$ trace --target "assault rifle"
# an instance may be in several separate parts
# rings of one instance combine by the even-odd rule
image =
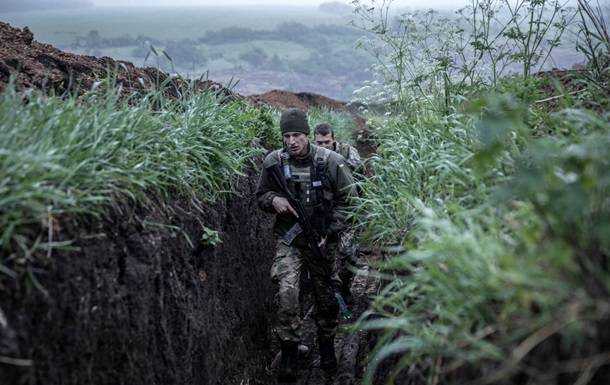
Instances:
[[[290,243],[298,236],[302,234],[306,241],[317,263],[318,261],[322,267],[328,265],[328,261],[325,259],[324,254],[319,245],[319,243],[322,238],[320,234],[315,230],[307,213],[301,202],[295,198],[290,191],[284,177],[278,164],[268,168],[271,176],[280,189],[280,193],[285,197],[298,215],[296,224],[284,235],[284,240]],[[332,270],[325,269],[328,277],[330,277]]]
[[[313,263],[318,262],[317,266],[323,269],[323,278],[334,290],[336,299],[339,305],[342,318],[347,319],[351,318],[351,314],[341,294],[336,290],[334,282],[331,277],[333,267],[325,257],[323,252],[319,245],[319,243],[322,238],[313,226],[307,213],[301,202],[293,197],[278,163],[266,169],[279,187],[281,192],[298,215],[296,223],[288,231],[283,238],[289,245],[298,236],[302,234],[315,259]]]

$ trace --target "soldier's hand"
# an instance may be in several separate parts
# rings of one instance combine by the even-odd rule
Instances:
[[[272,201],[272,204],[275,210],[278,214],[292,213],[294,216],[298,218],[298,215],[294,209],[290,204],[286,198],[282,197],[274,197]]]

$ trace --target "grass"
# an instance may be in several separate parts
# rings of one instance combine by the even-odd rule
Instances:
[[[68,215],[98,215],[106,211],[112,201],[127,200],[135,204],[146,204],[149,196],[182,197],[199,203],[210,202],[231,191],[232,183],[254,155],[264,152],[261,147],[254,146],[253,142],[271,138],[271,119],[268,113],[251,108],[240,102],[221,104],[212,93],[195,94],[180,100],[163,100],[163,109],[156,111],[150,107],[159,103],[160,94],[152,93],[137,99],[119,100],[115,91],[89,93],[79,98],[46,97],[35,92],[29,93],[28,104],[21,101],[22,96],[10,88],[0,95],[0,222],[1,233],[0,244],[5,258],[27,257],[56,246],[45,234],[52,218]],[[2,272],[12,275],[4,259],[0,264],[5,266]]]
[[[376,176],[364,182],[357,210],[365,241],[370,244],[404,250],[378,265],[384,279],[384,288],[359,326],[381,332],[367,372],[367,381],[373,380],[379,363],[388,360],[392,363],[384,374],[388,383],[401,382],[408,371],[410,380],[419,383],[513,383],[555,381],[560,377],[572,380],[592,378],[602,365],[593,358],[602,352],[607,341],[604,330],[610,316],[606,306],[610,291],[610,275],[605,260],[610,252],[610,207],[607,200],[609,191],[610,127],[607,110],[589,109],[591,99],[604,105],[609,95],[590,87],[577,98],[564,98],[553,111],[534,103],[526,103],[537,84],[506,79],[505,85],[522,99],[497,91],[485,97],[467,96],[455,101],[446,115],[417,100],[388,116],[369,119],[379,143],[378,153],[370,162]],[[579,369],[563,373],[564,360],[578,360],[591,364],[589,372]]]
[[[328,123],[333,127],[335,134],[335,138],[339,141],[354,144],[353,132],[355,131],[356,127],[353,119],[347,112],[335,111],[324,108],[313,108],[308,111],[309,122],[312,132],[311,136],[313,140],[313,131],[316,125],[322,123]]]

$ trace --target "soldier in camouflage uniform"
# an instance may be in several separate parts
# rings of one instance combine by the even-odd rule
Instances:
[[[347,227],[340,235],[337,249],[333,251],[336,253],[336,271],[334,278],[341,294],[344,299],[349,303],[351,298],[351,293],[350,289],[354,274],[353,269],[356,263],[357,246],[355,242],[355,229]],[[363,164],[357,149],[347,143],[342,143],[335,140],[334,133],[331,125],[327,123],[320,123],[314,128],[315,142],[317,145],[329,149],[338,153],[344,157],[352,172],[357,175],[362,173]]]
[[[293,232],[297,214],[284,195],[274,176],[281,175],[286,181],[292,196],[301,203],[320,237],[319,244],[322,249],[335,247],[339,234],[344,230],[346,220],[344,211],[349,206],[348,201],[355,194],[351,173],[342,155],[315,145],[308,140],[309,128],[306,114],[298,109],[289,109],[282,114],[280,124],[285,148],[270,153],[263,162],[263,169],[256,192],[259,205],[265,211],[277,214],[274,229],[277,239],[276,252],[271,271],[271,279],[277,287],[278,323],[276,329],[280,341],[281,353],[278,375],[279,382],[291,382],[296,381],[298,348],[301,336],[301,323],[299,297],[301,273],[308,271],[312,281],[315,301],[315,318],[318,331],[318,342],[321,360],[321,367],[329,378],[333,376],[337,366],[334,348],[334,339],[337,325],[338,309],[333,282],[331,277],[335,260],[325,252],[326,264],[314,260],[311,249],[302,234],[295,236]]]

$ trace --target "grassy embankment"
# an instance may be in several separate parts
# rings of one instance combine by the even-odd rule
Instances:
[[[375,132],[379,139],[378,156],[371,162],[376,176],[363,185],[365,196],[360,202],[366,236],[375,244],[399,246],[405,251],[388,259],[382,267],[388,281],[381,295],[375,299],[372,312],[382,318],[366,323],[367,327],[386,331],[376,354],[379,360],[400,352],[399,370],[417,364],[427,369],[428,380],[449,379],[465,367],[480,370],[473,376],[493,380],[503,380],[526,369],[529,354],[547,339],[560,335],[557,349],[547,357],[555,375],[562,371],[555,355],[589,359],[593,369],[608,361],[593,341],[601,337],[596,323],[609,321],[608,296],[610,285],[607,256],[610,239],[610,209],[608,201],[610,182],[610,125],[607,112],[602,116],[579,105],[578,101],[565,101],[565,108],[550,114],[541,106],[524,107],[523,101],[506,96],[487,100],[482,115],[461,112],[462,106],[446,117],[429,111],[402,115],[384,121]],[[549,136],[535,137],[539,132],[552,132]],[[484,373],[490,366],[496,369],[493,373]]]
[[[504,383],[603,383],[610,363],[608,325],[610,321],[610,171],[610,95],[608,91],[608,36],[596,51],[604,54],[582,71],[571,71],[569,84],[553,81],[551,76],[510,76],[493,85],[478,83],[452,92],[441,92],[404,98],[388,116],[371,116],[369,121],[379,144],[378,154],[370,163],[376,175],[364,183],[359,209],[364,238],[370,243],[399,251],[379,265],[385,284],[360,326],[380,331],[379,342],[370,362],[367,379],[372,380],[380,363],[386,361],[384,377],[390,382],[408,378],[413,383]]]
[[[35,256],[46,255],[51,248],[66,246],[53,241],[55,218],[78,215],[103,215],[113,202],[126,200],[135,204],[146,204],[156,198],[181,197],[204,205],[231,191],[231,184],[255,155],[264,153],[264,149],[253,142],[276,143],[278,138],[271,124],[271,113],[252,108],[241,102],[220,103],[212,93],[191,95],[181,100],[165,100],[159,92],[119,101],[115,90],[91,92],[81,97],[64,100],[55,96],[48,97],[32,91],[26,104],[22,102],[22,96],[9,89],[0,96],[0,169],[1,177],[0,191],[2,236],[0,240],[4,258],[0,265],[3,275],[15,276],[14,270]]]

